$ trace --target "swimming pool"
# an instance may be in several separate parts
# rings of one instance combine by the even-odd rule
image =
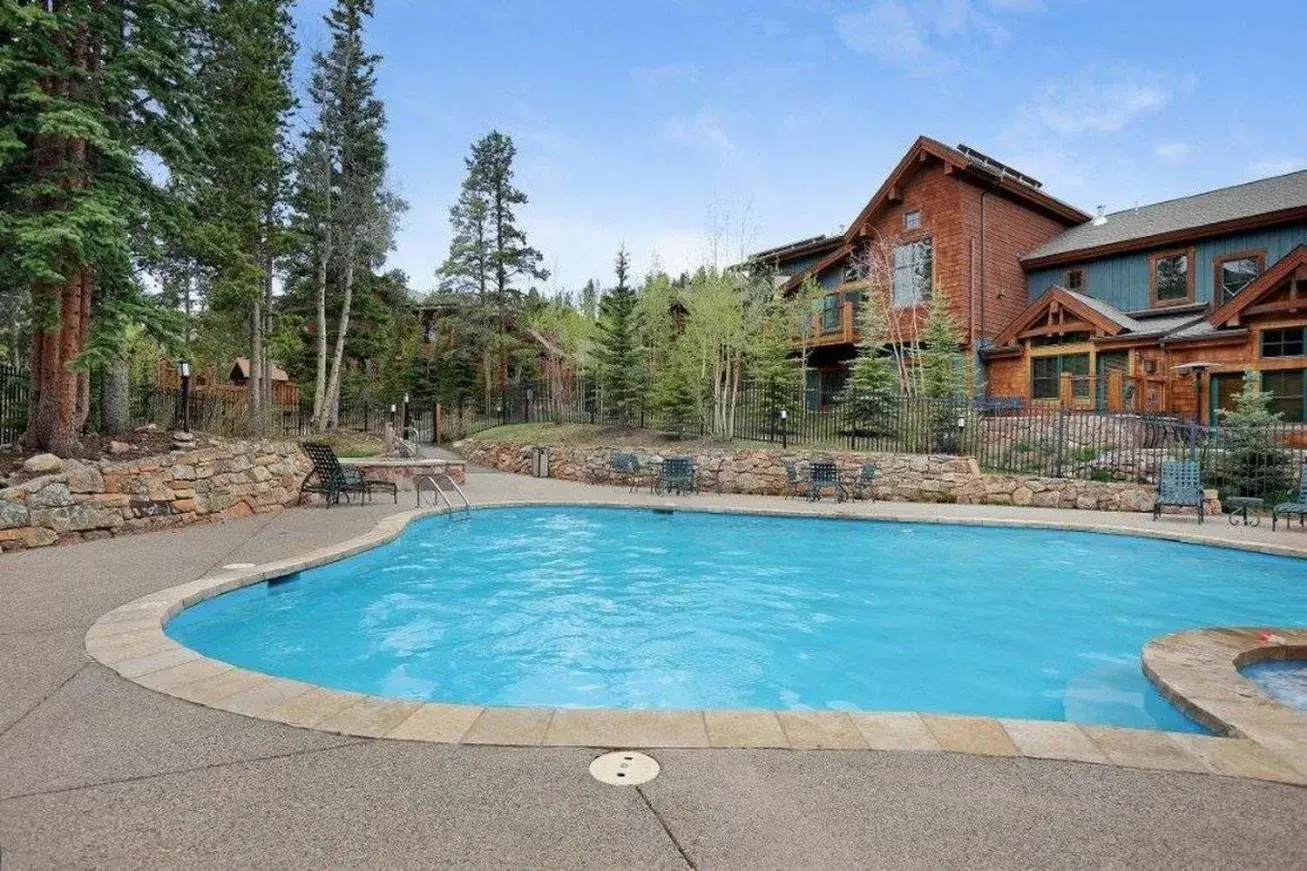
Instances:
[[[255,671],[387,697],[484,705],[688,709],[911,710],[1200,731],[1158,695],[1140,671],[1140,651],[1147,640],[1175,631],[1213,625],[1304,625],[1307,615],[1307,566],[1295,559],[1132,537],[1059,531],[574,507],[534,507],[479,510],[468,523],[437,516],[415,522],[394,542],[342,561],[212,598],[178,614],[165,629],[173,639],[206,655]]]

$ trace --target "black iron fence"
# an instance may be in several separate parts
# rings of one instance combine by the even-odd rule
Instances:
[[[973,456],[984,471],[1014,474],[1152,484],[1158,480],[1162,461],[1193,458],[1201,464],[1205,486],[1218,489],[1222,496],[1248,496],[1277,501],[1297,492],[1300,466],[1307,461],[1307,425],[1285,422],[1253,426],[1228,423],[1209,427],[1169,414],[1072,410],[1010,398],[942,400],[919,397],[881,397],[841,394],[837,401],[820,391],[797,388],[778,390],[751,384],[743,385],[728,413],[733,425],[731,439],[766,443],[782,448]],[[559,399],[539,384],[513,385],[494,399],[494,422],[504,424],[537,422],[623,424],[691,437],[710,436],[706,403],[682,426],[672,426],[665,413],[645,406],[620,417],[594,392],[576,390]]]
[[[29,379],[28,372],[7,363],[0,362],[0,447],[16,443],[24,433],[27,424]]]

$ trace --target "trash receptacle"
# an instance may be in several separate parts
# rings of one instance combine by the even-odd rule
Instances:
[[[542,478],[548,478],[550,475],[550,448],[547,446],[537,446],[533,448],[533,472],[535,477]]]

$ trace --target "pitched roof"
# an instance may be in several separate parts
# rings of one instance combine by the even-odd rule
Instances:
[[[232,377],[238,377],[242,380],[247,380],[250,376],[250,362],[248,358],[243,356],[234,358],[232,372]],[[285,382],[290,380],[288,373],[276,362],[272,361],[270,365],[270,372],[271,380],[275,382]]]
[[[1139,247],[1176,241],[1172,236],[1196,237],[1211,232],[1223,232],[1228,226],[1261,219],[1268,223],[1300,217],[1307,219],[1307,170],[1295,172],[1109,214],[1103,223],[1088,222],[1075,226],[1025,255],[1022,259],[1027,267],[1040,265],[1040,261],[1072,255],[1108,253],[1134,243]]]
[[[829,249],[838,246],[842,240],[841,235],[831,235],[822,234],[787,243],[749,255],[748,260],[753,261],[763,259],[785,259]]]
[[[1123,339],[1153,336],[1166,336],[1177,330],[1204,320],[1204,310],[1153,315],[1149,313],[1128,313],[1104,301],[1053,284],[1042,294],[995,339],[999,347],[1011,343],[1055,301],[1060,303],[1100,329],[1108,338]]]
[[[1301,243],[1244,287],[1237,295],[1214,310],[1208,319],[1213,326],[1220,327],[1238,318],[1241,313],[1266,293],[1272,290],[1283,281],[1295,274],[1299,267],[1307,265],[1307,244]]]

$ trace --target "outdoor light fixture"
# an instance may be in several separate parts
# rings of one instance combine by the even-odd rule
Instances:
[[[390,412],[393,416],[397,411],[397,407],[396,404],[392,403],[390,406]]]
[[[181,402],[182,432],[190,433],[189,412],[190,388],[191,367],[188,361],[179,361],[179,371],[181,382]]]

